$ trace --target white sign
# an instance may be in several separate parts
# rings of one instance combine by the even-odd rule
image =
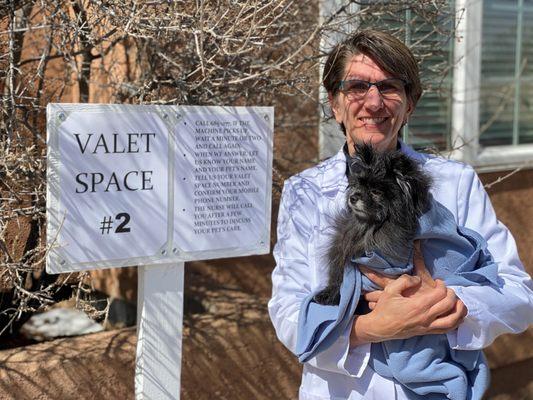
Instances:
[[[224,107],[49,104],[48,109],[48,222],[47,237],[50,248],[47,261],[47,271],[54,273],[109,267],[117,267],[269,253],[270,228],[273,110],[268,107]]]

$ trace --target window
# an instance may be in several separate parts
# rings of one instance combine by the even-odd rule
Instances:
[[[533,142],[533,61],[533,25],[529,21],[533,21],[533,9],[532,2],[495,0],[483,2],[482,42],[481,53],[480,119],[480,145],[485,146],[526,144]]]
[[[416,148],[432,147],[449,152],[451,157],[473,164],[480,171],[507,169],[521,166],[533,159],[533,0],[457,0],[448,2],[448,10],[441,9],[435,23],[428,22],[436,16],[424,14],[424,10],[418,15],[409,10],[398,8],[399,2],[361,2],[360,8],[379,3],[382,11],[368,14],[362,13],[358,26],[365,27],[369,26],[390,31],[410,45],[421,64],[421,75],[425,91],[409,124],[404,131],[404,139]],[[457,29],[457,38],[451,41],[449,33],[455,25]],[[340,0],[322,0],[331,2]]]
[[[506,169],[529,165],[533,157],[533,119],[531,115],[532,105],[530,99],[533,92],[533,67],[527,60],[533,61],[533,0],[457,0],[456,12],[464,12],[464,17],[459,21],[458,32],[460,39],[455,42],[454,88],[451,139],[463,147],[452,152],[452,156],[472,164],[480,171],[490,171]]]

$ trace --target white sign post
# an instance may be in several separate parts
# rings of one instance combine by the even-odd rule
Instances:
[[[179,399],[180,388],[184,261],[269,253],[270,230],[273,107],[134,106],[128,105],[51,104],[47,107],[48,127],[48,146],[47,239],[48,245],[47,272],[60,273],[112,267],[139,266],[138,337],[135,383],[137,399]]]

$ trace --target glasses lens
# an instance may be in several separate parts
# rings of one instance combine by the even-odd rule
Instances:
[[[401,94],[403,90],[404,86],[403,80],[399,79],[388,79],[377,82],[375,84],[379,91],[383,96],[397,96]]]
[[[348,81],[344,81],[343,88],[344,92],[350,95],[352,95],[356,97],[361,97],[365,95],[368,90],[369,86],[369,83],[365,81],[359,80],[346,80]]]

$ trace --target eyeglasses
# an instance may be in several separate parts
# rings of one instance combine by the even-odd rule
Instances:
[[[364,98],[371,86],[375,86],[383,98],[388,99],[396,99],[400,97],[404,90],[404,89],[408,82],[400,78],[389,78],[381,81],[373,82],[362,80],[353,79],[340,81],[339,90],[345,94],[351,100]]]

